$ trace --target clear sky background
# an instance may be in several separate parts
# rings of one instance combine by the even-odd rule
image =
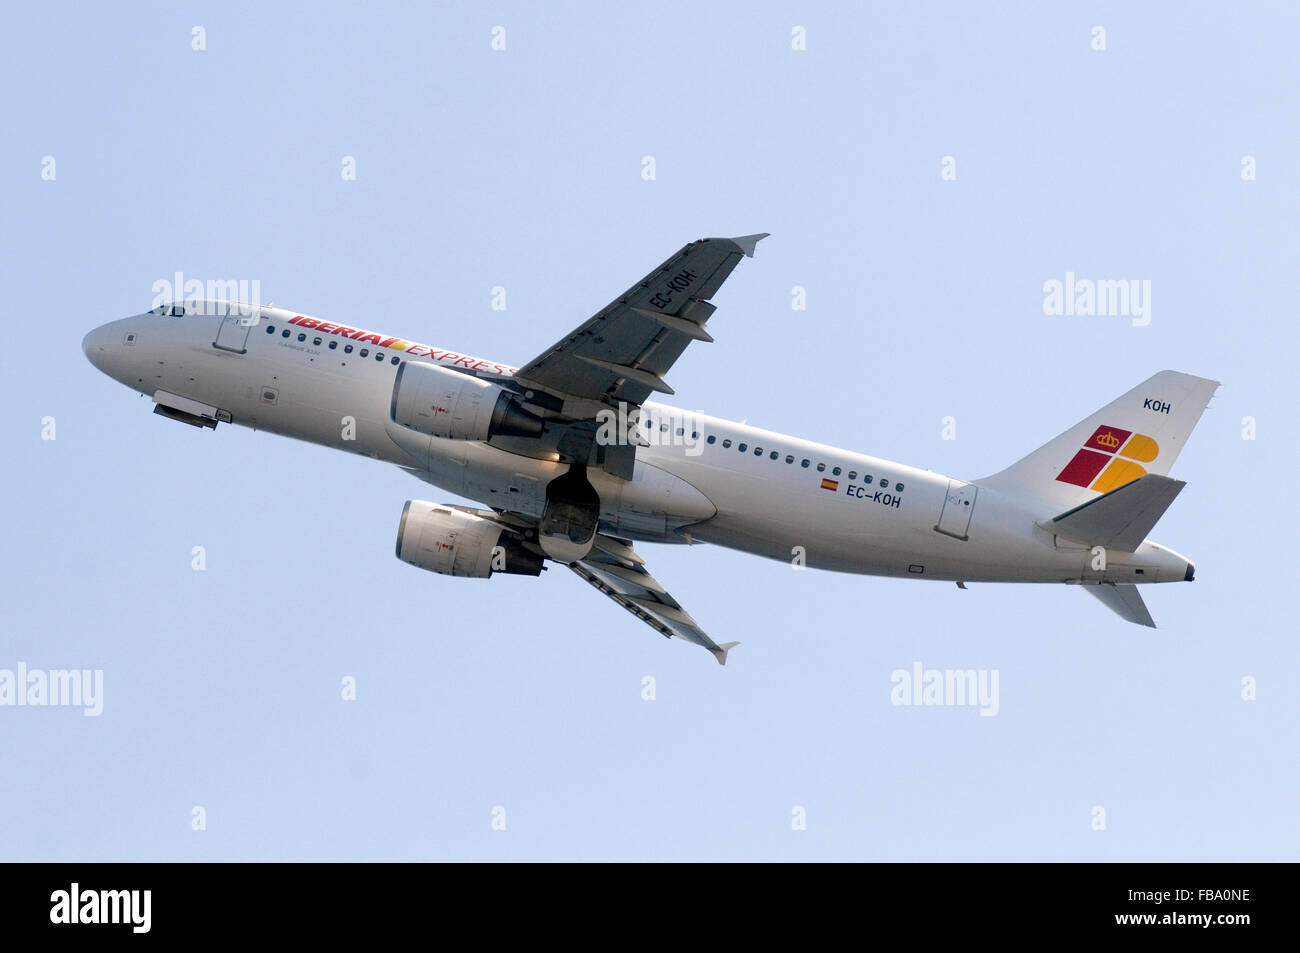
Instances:
[[[628,6],[589,3],[300,6],[274,4],[8,5],[0,32],[0,260],[5,290],[0,667],[103,669],[105,711],[0,707],[0,857],[26,859],[1295,859],[1300,851],[1300,677],[1297,670],[1296,303],[1300,296],[1300,20],[1291,4],[738,4]],[[479,582],[425,574],[394,559],[393,538],[405,499],[453,500],[392,467],[241,428],[199,431],[167,421],[83,359],[79,341],[90,327],[147,309],[159,278],[256,279],[278,306],[508,363],[523,363],[600,308],[688,240],[771,231],[715,298],[714,345],[693,345],[670,375],[682,406],[972,479],[997,471],[1164,367],[1224,382],[1172,474],[1189,483],[1154,535],[1198,564],[1196,583],[1145,589],[1158,631],[1126,624],[1083,593],[1058,586],[952,585],[806,572],[713,547],[641,547],[654,573],[718,641],[742,640],[724,669],[697,647],[663,640],[565,570]],[[892,706],[890,673],[913,665],[998,670],[1001,712]],[[1151,319],[1043,315],[1043,282],[1078,277],[1152,281]],[[507,288],[507,311],[490,310],[492,287]],[[340,700],[343,677],[357,679],[357,701]],[[192,547],[206,547],[207,570],[191,570]]]

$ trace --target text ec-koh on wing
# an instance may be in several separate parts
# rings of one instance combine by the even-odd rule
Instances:
[[[552,347],[519,369],[513,378],[526,387],[536,388],[568,400],[595,401],[612,407],[621,401],[638,406],[654,392],[673,394],[663,377],[692,340],[712,341],[704,325],[716,308],[709,301],[744,255],[752,258],[756,245],[767,233],[733,238],[705,238],[686,245],[644,279]]]

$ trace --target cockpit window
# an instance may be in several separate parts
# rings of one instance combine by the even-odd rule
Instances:
[[[184,317],[186,313],[184,306],[178,303],[164,303],[150,310],[149,314],[162,315],[167,315],[179,317]]]

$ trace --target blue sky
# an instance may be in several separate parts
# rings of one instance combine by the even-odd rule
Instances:
[[[1297,12],[1283,4],[832,5],[731,3],[606,9],[604,4],[286,5],[25,5],[2,14],[0,196],[8,346],[1,349],[6,447],[0,667],[103,669],[105,711],[0,706],[0,857],[24,859],[1295,859],[1300,842],[1300,689],[1295,638],[1295,304],[1300,287]],[[662,640],[565,571],[481,581],[433,577],[391,556],[403,501],[448,498],[393,468],[235,427],[199,432],[170,422],[84,361],[79,341],[92,326],[146,309],[159,278],[254,279],[280,306],[512,364],[528,360],[694,237],[772,232],[715,298],[714,345],[692,347],[671,373],[679,405],[973,479],[1002,468],[1160,369],[1173,368],[1224,382],[1172,474],[1189,482],[1154,536],[1197,562],[1197,582],[1146,591],[1158,631],[1127,625],[1081,593],[1060,587],[946,585],[805,572],[712,547],[642,547],[655,573],[717,641],[742,640],[724,670],[696,647]],[[890,675],[914,664],[999,672],[1000,712],[892,706]],[[1043,283],[1066,276],[1151,281],[1151,320],[1043,314]],[[490,309],[492,287],[507,288],[507,311]],[[343,677],[356,678],[357,700],[340,700]],[[191,569],[192,547],[206,548],[207,570]]]

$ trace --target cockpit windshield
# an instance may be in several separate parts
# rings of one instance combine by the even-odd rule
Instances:
[[[152,309],[149,313],[157,315],[167,315],[180,317],[184,317],[186,313],[185,307],[178,303],[163,303]]]

